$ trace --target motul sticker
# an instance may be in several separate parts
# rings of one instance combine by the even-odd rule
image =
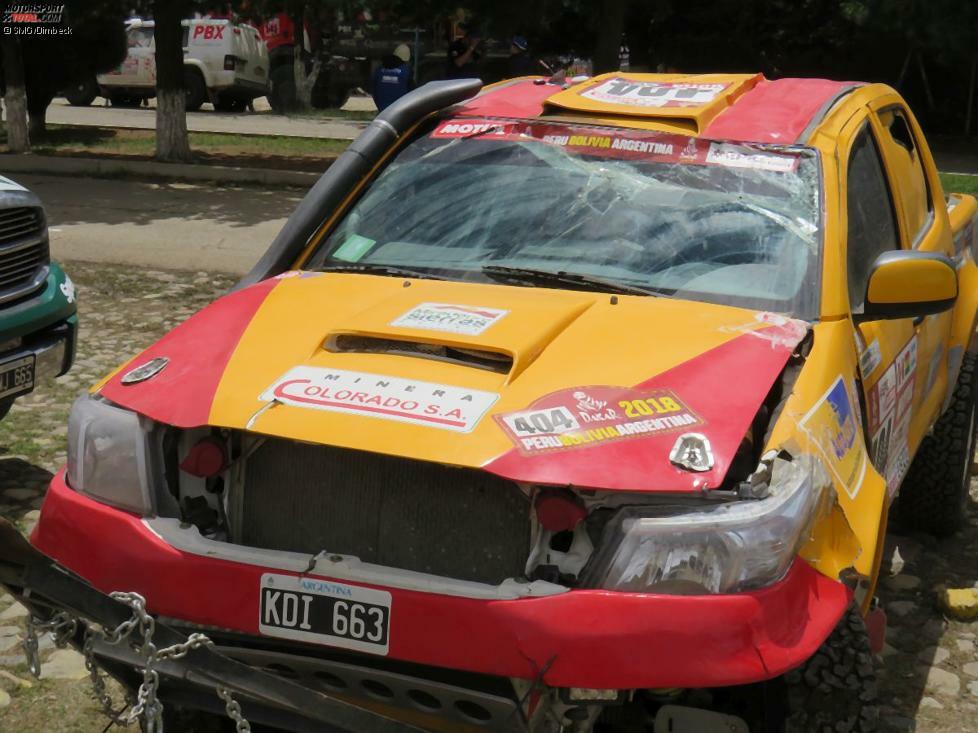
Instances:
[[[356,414],[383,419],[428,426],[458,432],[470,432],[498,398],[498,394],[458,387],[374,374],[298,365],[285,374],[261,394],[259,400],[266,402],[274,401],[298,407]]]
[[[589,386],[564,390],[550,394],[534,402],[529,409],[494,415],[495,419],[520,452],[527,455],[591,446],[625,439],[649,437],[704,424],[702,420],[670,390],[658,389],[645,390],[611,386]]]
[[[580,96],[597,101],[630,106],[645,107],[693,107],[705,105],[713,101],[729,85],[721,83],[681,83],[640,81],[623,78],[614,78],[602,82],[582,92]]]
[[[476,336],[481,334],[510,311],[500,309],[437,303],[421,303],[397,318],[389,324],[396,327],[438,331],[469,336]]]

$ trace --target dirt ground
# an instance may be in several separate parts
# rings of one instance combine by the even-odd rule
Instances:
[[[67,262],[66,267],[77,284],[82,328],[78,358],[71,374],[19,401],[0,427],[0,514],[27,531],[34,524],[49,476],[65,461],[65,426],[72,399],[95,380],[229,288],[234,278],[205,272],[173,272]],[[978,731],[978,624],[945,620],[936,603],[935,586],[978,587],[978,483],[973,483],[967,527],[950,539],[938,541],[919,535],[903,535],[895,527],[889,538],[879,596],[891,619],[886,649],[879,661],[883,730],[934,733]],[[53,649],[49,641],[44,642],[45,678],[37,682],[28,675],[19,646],[24,621],[21,609],[8,597],[0,597],[0,730],[24,732],[75,731],[102,731],[107,723],[98,713],[80,655]]]

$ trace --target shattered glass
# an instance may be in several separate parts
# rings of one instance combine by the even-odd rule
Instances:
[[[820,237],[819,171],[816,153],[812,149],[720,143],[667,133],[544,122],[487,121],[483,124],[443,121],[407,145],[383,171],[321,245],[310,266],[319,267],[334,261],[429,269],[459,280],[486,281],[485,265],[581,275],[650,291],[659,295],[726,304],[814,319],[817,310]]]

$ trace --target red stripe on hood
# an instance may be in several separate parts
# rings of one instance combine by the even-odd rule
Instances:
[[[528,455],[513,449],[485,465],[484,469],[505,478],[521,482],[633,491],[688,492],[719,487],[733,458],[758,410],[804,332],[804,328],[794,336],[779,326],[746,333],[652,378],[636,386],[635,390],[668,390],[702,419],[703,424],[644,437],[633,437]],[[702,433],[710,440],[715,460],[714,468],[704,472],[691,472],[671,464],[669,455],[677,437],[686,432]],[[560,391],[573,393],[575,388]],[[545,403],[547,396],[536,402]]]
[[[158,421],[179,427],[193,427],[207,424],[212,403],[227,364],[252,319],[270,292],[278,283],[278,279],[269,279],[221,298],[189,318],[135,358],[107,382],[99,392],[106,399]],[[166,357],[170,361],[163,371],[144,382],[123,386],[121,379],[130,369],[157,357]]]

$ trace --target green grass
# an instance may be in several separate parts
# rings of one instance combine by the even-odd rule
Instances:
[[[313,158],[332,157],[343,151],[350,142],[344,140],[201,132],[193,132],[189,134],[191,148],[195,153],[228,157],[261,158]],[[140,130],[51,125],[44,137],[33,141],[32,151],[41,155],[74,154],[132,156],[153,156],[155,152],[155,132],[151,130]],[[6,146],[6,136],[4,132],[0,137],[0,146]]]
[[[941,173],[940,176],[945,193],[955,193],[968,194],[978,196],[978,176],[972,175],[968,175]]]

